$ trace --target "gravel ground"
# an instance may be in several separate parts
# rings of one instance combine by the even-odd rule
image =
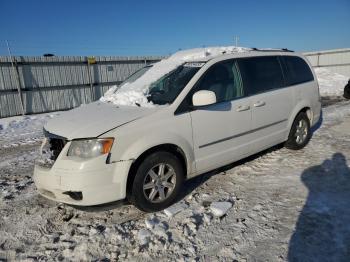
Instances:
[[[350,261],[350,173],[349,169],[350,153],[350,102],[339,101],[325,108],[323,112],[323,123],[315,132],[309,145],[301,151],[291,151],[281,147],[276,147],[217,171],[209,173],[188,181],[180,201],[168,210],[151,214],[142,213],[132,206],[118,202],[97,207],[79,208],[53,202],[45,199],[37,194],[32,178],[34,160],[37,154],[41,133],[37,131],[26,137],[23,143],[12,143],[17,139],[9,137],[0,141],[0,259],[17,260],[114,260],[149,261],[160,260],[199,261],[287,261]],[[36,130],[40,130],[36,124]]]

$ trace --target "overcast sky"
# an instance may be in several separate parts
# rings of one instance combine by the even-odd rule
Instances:
[[[284,47],[299,51],[319,50],[350,47],[350,0],[278,0],[206,1],[176,0],[114,1],[60,0],[54,1],[26,0],[0,0],[0,55],[7,55],[5,40],[9,41],[12,50],[15,55],[41,55],[45,53],[60,55],[167,55],[180,49],[216,45],[234,45],[234,36],[239,36],[239,45],[250,47]]]

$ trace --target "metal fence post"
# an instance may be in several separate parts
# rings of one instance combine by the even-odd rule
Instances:
[[[21,89],[21,82],[20,80],[18,66],[15,58],[13,58],[9,45],[7,39],[6,41],[8,52],[10,57],[11,65],[15,73],[17,84],[18,95],[20,100],[20,103],[22,111],[22,115],[25,115],[25,112],[23,100]]]
[[[91,101],[94,101],[95,99],[95,94],[94,90],[92,77],[91,70],[91,65],[93,61],[92,60],[90,57],[86,57],[87,61],[87,65],[88,75],[90,87],[91,97]]]
[[[87,57],[88,76],[89,78],[91,93],[91,100],[94,101],[95,101],[96,98],[95,94],[94,85],[92,77],[91,69],[91,65],[96,64],[96,58],[94,57]]]

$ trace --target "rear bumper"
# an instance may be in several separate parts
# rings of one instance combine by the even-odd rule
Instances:
[[[84,168],[84,163],[68,165],[70,161],[64,165],[71,168],[64,168],[56,167],[56,163],[51,169],[36,165],[34,171],[34,181],[39,193],[46,198],[56,201],[74,205],[79,205],[83,206],[96,205],[123,199],[126,197],[126,184],[128,172],[131,165],[132,161],[122,161],[111,164],[106,164],[105,161],[101,161],[97,158],[95,165],[87,165],[95,167],[91,169]],[[81,192],[82,199],[78,200],[68,194],[68,192]],[[63,166],[61,162],[59,166]],[[62,160],[65,162],[68,160]]]

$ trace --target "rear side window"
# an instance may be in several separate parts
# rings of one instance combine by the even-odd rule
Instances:
[[[294,85],[310,81],[313,81],[314,79],[313,75],[308,65],[302,58],[293,56],[283,56],[282,59],[284,62],[286,68],[285,71],[286,80],[288,85]]]
[[[244,58],[238,60],[239,69],[242,77],[244,88],[248,93],[250,95],[261,93],[266,91],[280,88],[285,86],[283,75],[280,63],[276,56],[265,56],[263,57]]]

